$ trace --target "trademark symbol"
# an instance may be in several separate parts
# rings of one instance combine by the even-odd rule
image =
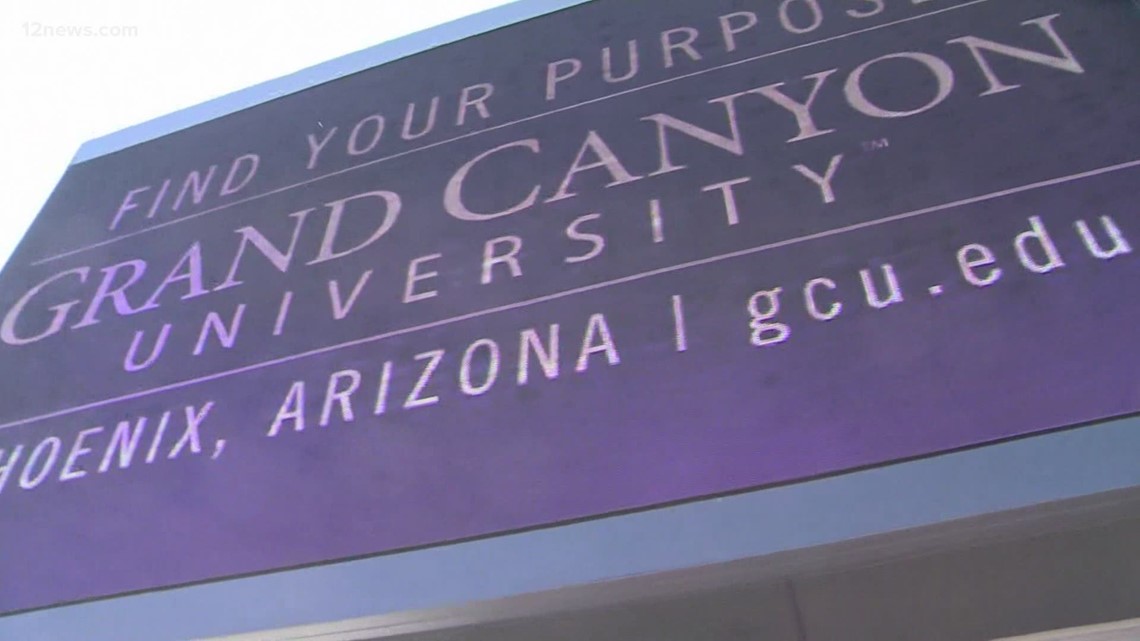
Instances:
[[[862,142],[861,146],[864,152],[873,152],[889,148],[889,139],[885,138],[880,138]]]

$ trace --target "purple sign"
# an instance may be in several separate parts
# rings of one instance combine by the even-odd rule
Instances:
[[[425,546],[812,477],[1136,412],[1140,407],[1138,316],[1140,24],[1128,3],[1060,0],[641,0],[601,0],[368,70],[70,168],[0,280],[0,613]]]

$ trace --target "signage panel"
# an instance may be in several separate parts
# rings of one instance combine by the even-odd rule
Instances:
[[[1140,406],[1136,184],[1140,181],[1139,24],[1128,3],[1055,0],[803,0],[763,1],[599,0],[359,73],[70,168],[0,280],[0,613],[432,545],[814,477],[1134,413]]]

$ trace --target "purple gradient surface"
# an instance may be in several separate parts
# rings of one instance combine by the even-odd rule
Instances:
[[[146,312],[118,316],[108,301],[98,323],[75,328],[82,304],[60,332],[26,345],[0,344],[0,467],[0,582],[0,613],[425,546],[802,479],[1134,413],[1140,408],[1138,320],[1140,113],[1131,97],[1140,79],[1140,26],[1124,4],[1004,0],[897,5],[861,19],[828,5],[819,27],[804,35],[782,30],[774,10],[726,50],[718,18],[740,10],[734,2],[655,2],[643,12],[626,0],[602,0],[383,66],[71,168],[0,280],[0,311],[6,314],[29,289],[55,273],[86,267],[91,280],[62,283],[19,320],[24,335],[52,320],[47,305],[92,298],[101,269],[133,259],[149,266],[127,303],[139,307],[196,241],[209,288],[225,281],[241,227],[254,225],[279,245],[290,237],[289,214],[372,189],[399,192],[404,207],[388,235],[350,256],[278,272],[264,259],[243,264],[243,285],[185,298],[185,278]],[[376,154],[332,155],[314,171],[306,167],[306,138],[316,121],[345,131],[373,113],[390,114],[393,133],[406,106],[480,82],[496,86],[489,117],[465,129],[443,126],[409,142],[392,134]],[[863,63],[903,51],[927,52],[954,72],[948,96],[938,105],[909,117],[872,118],[853,108],[842,81]],[[544,199],[555,192],[591,130],[637,180],[613,186],[612,167],[583,170],[572,182],[578,195],[484,222],[459,221],[443,212],[442,193],[458,167],[488,149],[523,140],[540,140],[541,153],[519,152],[473,172],[466,199],[486,211],[515,202],[537,182]],[[109,233],[107,224],[127,191],[252,151],[263,161],[249,192],[148,221],[136,211],[126,227]],[[662,161],[651,114],[665,113],[724,135],[725,111],[715,98],[783,82],[788,95],[806,100],[808,75],[835,68],[812,113],[828,134],[790,143],[797,122],[770,101],[739,102],[739,155],[676,133],[669,149],[683,170],[653,175]],[[1058,51],[1034,20],[1057,13],[1051,24],[1080,65],[1080,71],[989,53],[993,71],[1012,89],[987,93],[988,79],[966,46],[949,41],[969,35],[1045,53]],[[939,89],[928,74],[890,59],[865,71],[865,96],[899,111],[923,105]],[[628,86],[606,82],[595,64],[602,47],[637,37],[645,66]],[[749,300],[778,287],[780,306],[769,322],[783,324],[786,340],[755,346]],[[559,336],[557,372],[544,373],[532,352],[526,382],[519,381],[523,331]],[[155,363],[139,372],[123,371],[124,353],[138,330],[151,342],[167,322],[171,339]],[[661,32],[692,25],[701,58],[659,63]],[[555,101],[543,94],[546,64],[571,56],[590,62]],[[500,263],[486,284],[481,262],[489,239],[517,236],[520,274]],[[209,313],[228,323],[238,305],[246,305],[234,345],[196,344]],[[433,254],[431,286],[438,295],[404,303],[409,261]],[[271,428],[292,390],[303,382],[305,429]],[[132,457],[108,451],[117,424],[148,417]],[[796,165],[820,171],[839,155],[830,203]],[[592,245],[566,232],[578,218],[595,213],[578,230],[605,238],[600,254],[579,260]],[[361,282],[354,307],[339,321],[330,314],[330,280],[342,301]],[[319,228],[303,226],[297,250],[307,261],[320,248]],[[735,223],[714,185],[738,179]],[[958,253],[974,243],[987,247],[989,258],[963,269]],[[208,406],[200,431],[183,433],[184,409]],[[70,480],[61,478],[83,430],[92,430]],[[368,237],[367,221],[350,220],[340,246]],[[348,411],[328,395],[347,384],[358,374]],[[293,302],[279,336],[273,332],[285,291]],[[885,305],[887,265],[897,282],[897,300]],[[662,218],[656,237],[649,214],[655,201]],[[170,430],[156,437],[159,417],[168,410]]]

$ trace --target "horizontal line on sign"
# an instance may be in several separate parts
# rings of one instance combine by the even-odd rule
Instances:
[[[150,396],[283,364],[352,347],[359,346],[490,315],[515,310],[580,294],[634,282],[662,275],[822,239],[978,203],[1140,166],[1140,159],[1130,161],[1005,189],[830,230],[805,235],[647,271],[512,303],[387,332],[195,378],[0,424],[0,430]]]
[[[30,265],[37,266],[178,224],[240,205],[374,165],[481,135],[616,98],[713,72],[866,33],[872,32],[986,2],[991,0],[972,0],[965,3],[809,42],[696,71],[576,103],[496,125],[368,161],[287,185],[132,232],[35,260]]]

